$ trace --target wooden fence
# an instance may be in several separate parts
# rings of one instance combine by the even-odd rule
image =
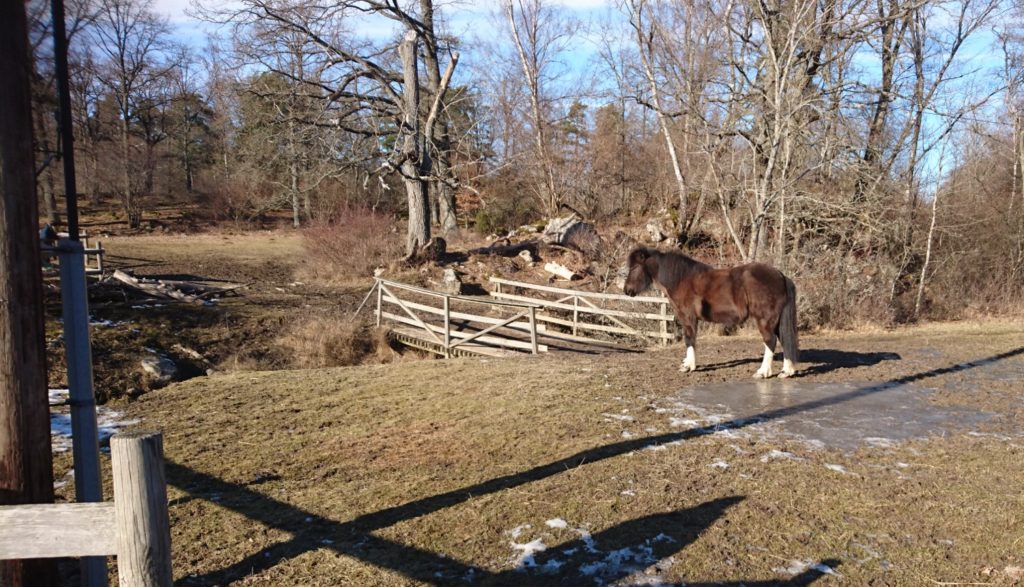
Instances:
[[[538,322],[558,325],[571,329],[572,336],[581,340],[593,340],[581,336],[580,331],[598,332],[609,334],[622,334],[656,339],[663,345],[667,345],[676,335],[668,328],[676,320],[666,297],[641,296],[631,297],[619,294],[588,292],[535,284],[491,277],[490,281],[495,287],[490,296],[501,300],[526,302],[557,313],[547,312],[538,312],[535,317]],[[510,293],[512,288],[536,292],[535,296]],[[582,320],[588,316],[595,317],[605,323]],[[647,329],[646,323],[653,323],[654,330]],[[612,303],[619,308],[600,307]],[[546,295],[555,299],[545,299],[540,295]],[[624,320],[629,320],[637,324],[629,324]]]
[[[171,549],[161,433],[140,432],[115,435],[111,440],[114,501],[97,503],[39,504],[0,507],[0,560],[64,557],[116,556],[119,582],[122,587],[169,587],[172,583]]]
[[[501,356],[511,351],[538,353],[548,351],[548,346],[538,342],[539,329],[537,321],[537,305],[533,304],[446,294],[379,278],[373,284],[376,291],[376,320],[379,327],[385,319],[403,326],[391,330],[403,343],[448,357],[464,354]],[[459,308],[464,305],[481,305],[511,316],[498,316],[477,314]]]

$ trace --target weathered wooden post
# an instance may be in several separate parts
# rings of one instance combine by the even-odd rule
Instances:
[[[383,288],[380,280],[379,279],[375,281],[375,285],[377,289],[376,304],[377,302],[376,311],[376,326],[379,328],[382,322],[382,302]]]
[[[532,352],[534,354],[538,354],[537,330],[536,317],[536,307],[532,305],[529,309],[530,332]]]
[[[579,304],[579,296],[573,296],[573,322],[572,333],[575,337],[578,333],[578,326]]]
[[[163,456],[162,434],[154,432],[136,432],[116,435],[110,440],[112,461],[119,584],[123,587],[171,587],[172,581],[171,550]]]
[[[451,349],[450,344],[451,344],[450,321],[450,296],[445,295],[443,299],[444,325],[444,358],[451,358]]]
[[[667,302],[662,302],[660,305],[660,313],[662,317],[660,324],[661,339],[660,342],[661,346],[668,346],[668,327]]]

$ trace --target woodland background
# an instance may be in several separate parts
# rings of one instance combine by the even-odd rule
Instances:
[[[604,236],[620,230],[640,236],[652,220],[679,246],[715,265],[764,260],[795,276],[801,287],[801,325],[835,327],[1018,312],[1024,297],[1024,36],[1020,35],[1024,5],[1011,0],[621,0],[583,12],[546,0],[494,0],[465,25],[466,6],[429,0],[238,0],[225,9],[212,2],[192,6],[206,40],[189,42],[145,0],[71,0],[67,9],[79,192],[94,204],[115,203],[113,217],[131,230],[153,229],[146,216],[158,206],[178,205],[206,221],[246,228],[286,220],[307,234],[324,257],[399,258],[436,235],[501,234],[561,213],[565,204],[595,223]],[[62,189],[48,2],[31,0],[39,198],[48,221],[60,223]]]

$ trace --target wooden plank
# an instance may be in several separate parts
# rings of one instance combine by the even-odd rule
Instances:
[[[66,557],[105,556],[116,554],[115,505],[111,502],[94,503],[40,504],[9,506],[0,506],[0,560]]]
[[[640,312],[634,312],[622,310],[616,310],[582,307],[575,307],[571,304],[564,303],[526,297],[512,294],[491,292],[492,296],[502,299],[523,300],[529,300],[540,306],[562,310],[570,312],[577,309],[581,313],[610,317],[619,317],[650,320],[657,321],[667,320],[668,318],[659,314]]]
[[[416,330],[393,326],[390,330],[392,337],[402,343],[415,348],[440,355],[444,354],[443,349],[435,343],[419,335]],[[512,356],[520,353],[482,345],[471,344],[451,349],[452,356],[475,356],[479,355],[500,358]]]
[[[586,291],[555,287],[516,281],[495,277],[490,277],[489,282],[499,285],[505,285],[565,295],[575,295],[586,298],[612,300],[627,302],[653,303],[658,304],[669,302],[667,297],[643,296],[630,297],[623,294],[612,294]]]
[[[474,340],[482,338],[486,334],[515,321],[525,315],[521,314],[518,314],[500,323],[491,325],[479,331],[472,333],[461,341],[454,344],[457,345]],[[536,323],[531,320],[531,330],[530,328],[531,337],[535,340],[532,346],[532,350],[535,354],[537,351],[535,342],[536,332],[532,326]],[[535,309],[531,308],[528,310],[532,313]]]
[[[496,336],[490,336],[486,335],[475,339],[482,343],[486,343],[511,348],[527,350],[532,350],[530,343],[513,339]],[[410,326],[416,326],[422,328],[419,324],[405,317],[387,312],[382,312],[382,317]],[[450,335],[454,338],[464,339],[469,337],[472,333],[463,331],[453,330]],[[433,332],[438,333],[442,333],[443,327],[427,323],[426,326]],[[548,345],[539,345],[540,352],[548,352]],[[444,344],[438,341],[433,341],[441,347]]]
[[[464,302],[524,309],[536,304],[530,303],[519,303],[503,301],[497,301],[489,298],[481,297],[480,298],[467,296],[448,296],[453,300],[464,301]],[[394,288],[434,297],[444,297],[448,294],[438,292],[418,287],[382,279],[377,278],[377,282]]]
[[[634,335],[632,336],[640,335],[652,338],[662,338],[662,334],[658,332],[642,330],[641,331],[631,330],[626,330],[619,327],[594,324],[583,322],[577,324],[578,329],[617,334]],[[538,321],[569,327],[573,325],[573,321],[558,318],[544,314],[537,314]]]

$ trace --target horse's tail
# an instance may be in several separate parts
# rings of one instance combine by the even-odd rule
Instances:
[[[788,359],[794,364],[799,361],[799,347],[797,329],[797,295],[795,283],[789,278],[785,276],[786,296],[779,323],[779,337],[783,346],[784,358]]]

